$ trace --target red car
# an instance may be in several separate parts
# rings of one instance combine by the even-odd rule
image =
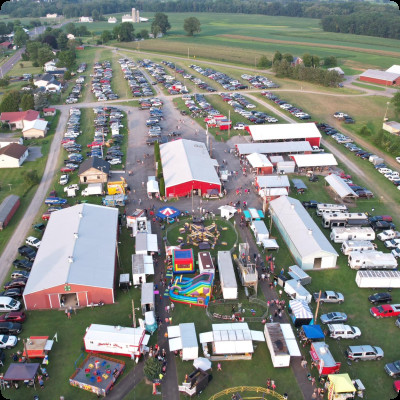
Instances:
[[[0,315],[0,322],[17,322],[21,323],[25,321],[26,317],[25,313],[21,311],[13,311],[2,315]]]
[[[47,219],[48,221],[51,215],[51,213],[49,212],[45,212],[47,213],[43,213],[42,216],[42,220],[46,221]]]
[[[62,167],[60,170],[61,172],[66,173],[70,173],[74,171],[74,169],[72,168],[66,167]]]
[[[376,318],[388,317],[399,316],[400,314],[400,304],[384,304],[376,307],[372,307],[370,310],[371,315]]]
[[[63,139],[61,143],[62,144],[68,144],[66,143],[70,144],[75,143],[75,140],[73,139]]]

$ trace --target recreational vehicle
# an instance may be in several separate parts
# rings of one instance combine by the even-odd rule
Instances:
[[[385,289],[400,288],[400,271],[391,271],[381,270],[373,271],[368,270],[364,271],[358,271],[355,280],[358,287],[363,288],[383,288]]]
[[[343,227],[351,227],[358,226],[369,225],[369,223],[367,215],[363,213],[336,213],[332,214],[322,214],[322,224],[324,228]]]
[[[324,215],[322,214],[326,212],[331,213],[336,213],[334,212],[340,213],[347,212],[348,210],[346,205],[340,204],[329,204],[323,203],[325,204],[320,203],[322,204],[317,204],[317,207],[316,212],[318,216]]]
[[[366,252],[354,251],[349,254],[348,259],[348,265],[353,269],[393,269],[397,268],[397,261],[395,257],[390,253],[385,253],[378,251],[370,251]]]
[[[367,240],[370,241],[375,240],[375,231],[370,227],[349,227],[345,228],[333,228],[330,235],[330,239],[336,243],[341,243],[345,241],[351,241],[349,240],[358,241],[363,241]]]
[[[363,240],[359,240],[355,241],[351,240],[349,241],[345,241],[342,243],[341,250],[343,254],[348,255],[352,252],[355,251],[373,251],[376,249],[376,245],[370,241]]]

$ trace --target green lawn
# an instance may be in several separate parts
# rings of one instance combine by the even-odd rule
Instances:
[[[10,76],[21,76],[21,75],[29,73],[33,75],[43,73],[43,68],[39,67],[36,67],[32,66],[32,62],[30,61],[24,61],[20,60],[22,61],[17,62],[9,72],[7,75]],[[21,68],[21,64],[23,65]]]
[[[360,87],[372,90],[379,91],[384,91],[387,90],[383,87],[376,86],[363,83],[357,82],[352,82],[352,85],[359,87]]]

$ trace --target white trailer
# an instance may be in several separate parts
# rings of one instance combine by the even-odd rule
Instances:
[[[326,213],[322,214],[322,225],[324,228],[345,227],[355,227],[359,226],[360,227],[364,225],[368,225],[369,221],[367,215],[364,213],[344,213],[336,213],[330,214]]]
[[[294,161],[279,161],[281,162],[277,162],[276,169],[277,173],[282,173],[280,174],[289,173],[294,173],[295,169],[295,165],[296,165]]]
[[[213,261],[210,252],[200,251],[198,253],[198,258],[199,272],[202,273],[206,272],[211,273],[215,275],[215,269]]]
[[[260,220],[253,220],[250,227],[254,234],[256,241],[257,245],[261,245],[263,241],[269,239],[269,233],[264,221]]]
[[[224,299],[237,299],[238,295],[238,289],[237,284],[231,253],[228,251],[218,251],[218,266],[223,296]]]
[[[337,213],[343,212],[347,212],[348,210],[347,206],[343,204],[335,204],[319,203],[321,204],[317,204],[317,208],[316,212],[318,216],[320,216],[325,212],[339,212]]]
[[[308,303],[311,303],[312,299],[312,295],[301,285],[300,281],[293,279],[286,281],[284,285],[284,291],[293,299],[299,300],[303,300]]]
[[[374,271],[368,270],[363,271],[358,271],[355,280],[357,285],[361,288],[382,288],[387,289],[396,288],[400,288],[400,271],[394,271],[378,270]]]
[[[92,184],[88,184],[88,185],[81,193],[82,196],[101,195],[103,194],[103,184],[101,183],[90,183]]]
[[[393,269],[397,268],[397,261],[395,257],[390,253],[385,253],[378,251],[370,251],[364,252],[354,251],[349,254],[348,259],[348,265],[353,269]]]
[[[330,236],[330,239],[336,243],[341,243],[345,241],[354,240],[366,240],[370,241],[375,240],[375,232],[372,228],[368,227],[350,227],[346,228],[340,227],[342,228],[332,228]]]
[[[370,241],[362,240],[357,240],[355,241],[351,240],[349,241],[345,241],[342,243],[341,250],[344,255],[349,255],[351,252],[356,251],[373,251],[376,249],[376,245]]]
[[[312,280],[310,276],[302,269],[298,266],[297,265],[293,265],[289,267],[288,273],[294,280],[298,281],[303,285],[310,284]]]
[[[84,344],[87,352],[94,352],[116,354],[131,357],[140,357],[151,336],[146,334],[144,329],[139,327],[135,328],[94,324],[91,324],[89,328],[86,329],[86,333],[84,337]]]

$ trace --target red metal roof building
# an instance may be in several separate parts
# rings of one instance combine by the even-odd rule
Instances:
[[[12,112],[5,112],[1,113],[0,118],[1,122],[6,122],[6,121],[10,124],[12,128],[17,129],[23,129],[24,127],[24,121],[33,121],[37,119],[39,119],[40,113],[39,115],[39,111],[31,110],[26,110],[28,111]]]
[[[373,83],[380,84],[388,86],[400,85],[400,73],[368,69],[360,75],[360,81],[363,81]]]

